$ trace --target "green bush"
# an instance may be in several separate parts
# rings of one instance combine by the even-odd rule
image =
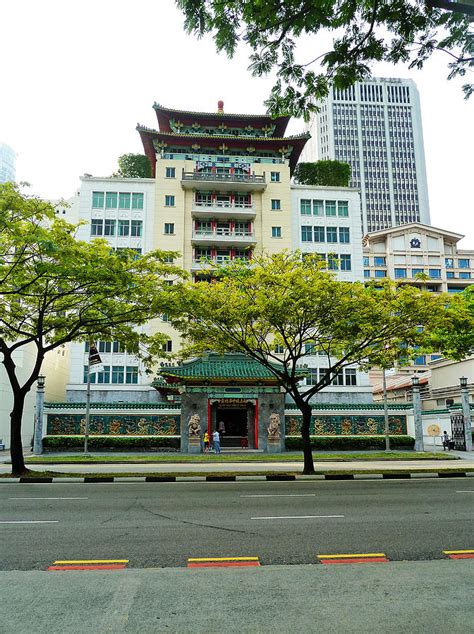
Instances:
[[[90,436],[88,440],[88,447],[91,451],[104,450],[160,450],[164,449],[173,450],[179,450],[180,446],[180,437],[172,436],[158,436],[142,437],[138,436],[130,437],[102,436]],[[82,449],[84,445],[84,436],[46,436],[43,440],[43,446],[45,450],[61,451],[65,450]]]
[[[385,437],[381,436],[311,436],[311,445],[314,450],[358,450],[385,449]],[[392,449],[414,449],[414,438],[407,436],[390,436],[390,445]],[[296,451],[303,450],[303,442],[301,437],[287,437],[285,442],[287,451]]]

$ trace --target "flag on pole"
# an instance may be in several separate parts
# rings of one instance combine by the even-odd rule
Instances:
[[[104,369],[100,355],[95,344],[91,343],[89,347],[89,363],[90,373],[99,372],[103,372]]]

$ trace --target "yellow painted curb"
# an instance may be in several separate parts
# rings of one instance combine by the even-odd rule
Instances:
[[[130,561],[122,559],[123,560],[58,560],[54,562],[55,566],[57,564],[89,564],[112,563],[127,563]]]
[[[467,550],[444,550],[443,553],[446,554],[465,554],[474,553],[474,549],[469,549]]]
[[[214,558],[188,558],[188,562],[197,562],[230,561],[257,561],[260,559],[257,557],[218,557]]]
[[[375,557],[386,557],[385,553],[362,553],[358,554],[341,554],[321,555],[317,555],[318,558],[327,559],[332,559],[351,558],[355,558],[368,557],[366,558]]]

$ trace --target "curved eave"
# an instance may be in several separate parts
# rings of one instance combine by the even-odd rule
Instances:
[[[234,125],[240,121],[243,128],[246,125],[253,125],[256,127],[262,127],[268,125],[275,125],[275,135],[283,136],[291,116],[281,116],[273,118],[271,115],[261,114],[214,113],[198,112],[167,108],[159,104],[155,103],[153,107],[156,113],[159,126],[161,131],[171,131],[170,124],[170,119],[179,118],[180,121],[186,124],[201,123],[206,125],[217,126],[223,123],[228,123]]]

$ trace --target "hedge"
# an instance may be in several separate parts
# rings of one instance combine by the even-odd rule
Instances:
[[[314,450],[340,450],[385,449],[385,436],[310,436],[311,445]],[[390,436],[390,445],[392,449],[414,449],[414,438],[404,435],[398,436]],[[287,451],[296,451],[303,450],[303,444],[302,437],[286,437],[285,443]]]
[[[174,436],[134,436],[130,437],[110,436],[90,436],[88,440],[88,447],[91,451],[98,450],[126,450],[130,449],[137,450],[159,450],[163,449],[180,450],[180,437]],[[82,449],[84,445],[84,436],[57,436],[46,436],[43,440],[43,448],[46,450],[53,450],[57,451],[75,449]]]

